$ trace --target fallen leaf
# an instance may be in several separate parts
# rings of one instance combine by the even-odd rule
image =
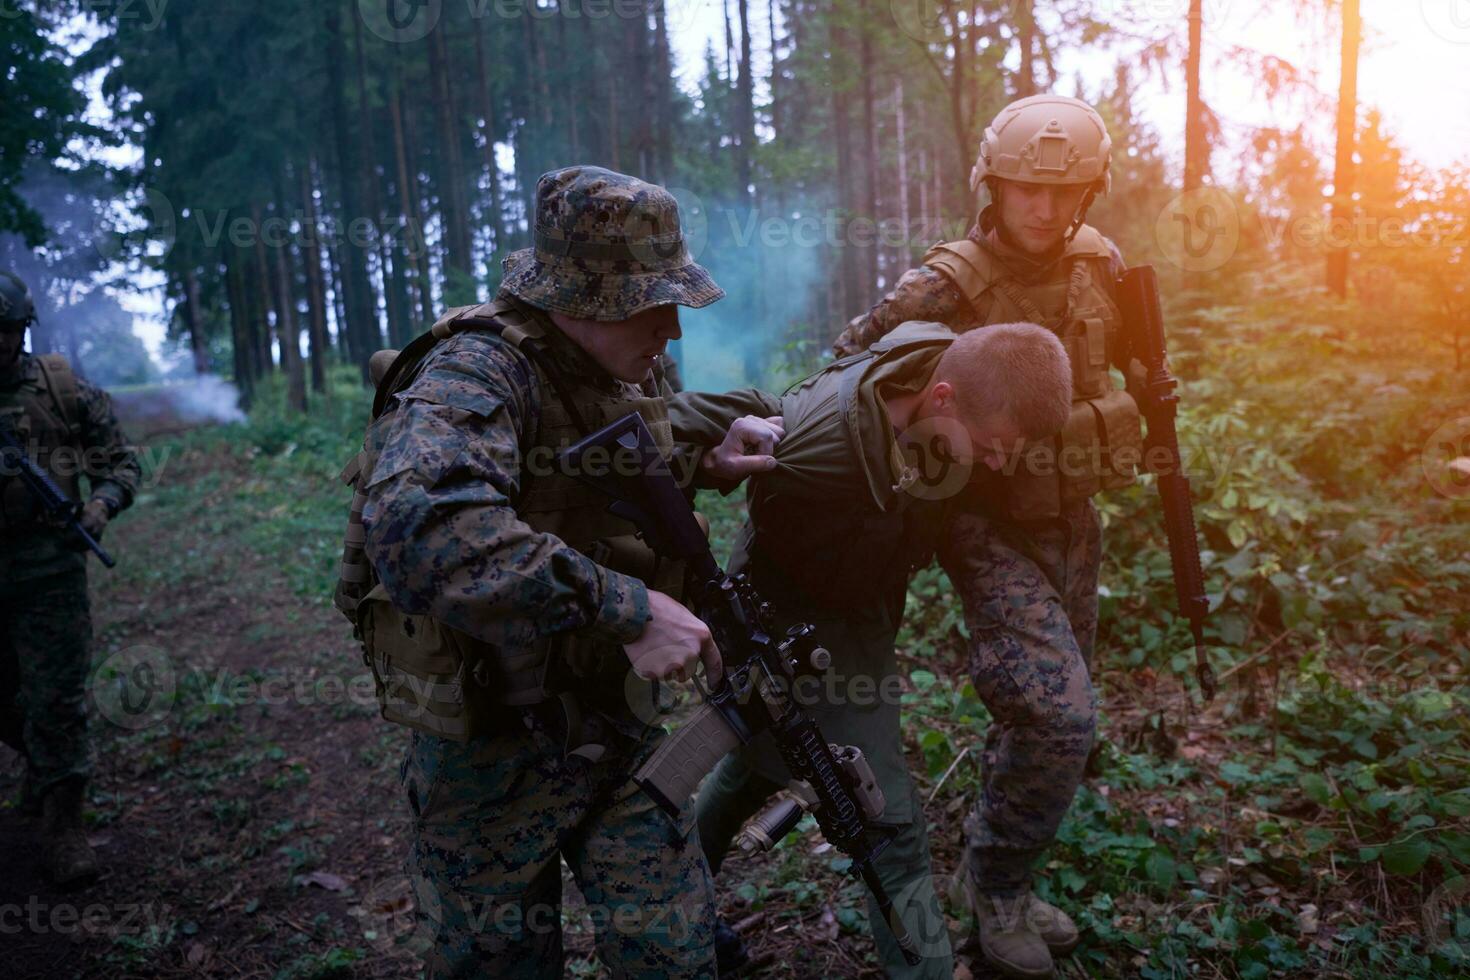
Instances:
[[[188,948],[186,955],[186,959],[190,966],[196,967],[201,967],[209,957],[209,950],[207,946],[199,942],[193,942]]]
[[[834,913],[829,906],[824,908],[816,926],[815,933],[817,938],[827,941],[832,941],[837,938],[839,931],[839,926]]]
[[[1305,904],[1300,908],[1298,918],[1300,932],[1310,935],[1317,933],[1319,926],[1319,912],[1315,904]]]
[[[306,886],[315,885],[329,891],[336,892],[344,891],[348,886],[347,882],[340,876],[324,871],[314,871],[307,875],[297,877],[297,883]]]

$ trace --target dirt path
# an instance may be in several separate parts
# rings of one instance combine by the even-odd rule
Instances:
[[[332,975],[403,977],[418,975],[415,963],[387,940],[404,926],[408,886],[401,873],[404,829],[395,776],[404,738],[361,703],[362,666],[344,624],[332,609],[291,593],[277,564],[242,550],[225,535],[199,531],[249,475],[229,458],[196,454],[177,459],[167,474],[170,484],[212,488],[179,511],[179,496],[144,498],[108,539],[122,563],[113,576],[92,566],[97,672],[92,716],[96,769],[88,811],[91,837],[106,870],[100,882],[80,893],[60,894],[44,880],[34,826],[10,806],[0,811],[0,839],[6,840],[6,872],[0,886],[7,976],[316,977]],[[155,668],[157,697],[121,704],[111,668],[140,669]],[[7,751],[0,763],[0,793],[9,800],[17,790],[20,761]]]

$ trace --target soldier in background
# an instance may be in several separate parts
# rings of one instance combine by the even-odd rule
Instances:
[[[934,320],[961,331],[1020,319],[1051,328],[1066,345],[1074,373],[1074,412],[1056,446],[1058,457],[1088,462],[1033,472],[1026,467],[1000,480],[982,508],[956,517],[944,538],[945,565],[960,595],[987,599],[965,604],[977,690],[995,714],[982,755],[983,795],[967,824],[969,873],[978,895],[979,942],[987,960],[1011,976],[1049,976],[1053,953],[1069,949],[1078,942],[1074,926],[1049,906],[1044,917],[1055,924],[1044,936],[1026,925],[1041,902],[1029,893],[1032,866],[1052,840],[1082,778],[1095,725],[1095,706],[1072,716],[1065,732],[1035,709],[1027,689],[1090,670],[1097,622],[1101,529],[1092,494],[1132,483],[1133,474],[1094,465],[1110,448],[1139,442],[1138,406],[1110,379],[1109,365],[1128,370],[1119,352],[1120,317],[1114,285],[1124,263],[1114,244],[1084,222],[1092,201],[1109,190],[1111,141],[1101,116],[1080,100],[1043,94],[1006,106],[986,131],[970,180],[973,191],[985,185],[991,199],[964,240],[936,245],[869,312],[853,319],[833,347],[839,357],[861,351],[907,320]]]
[[[43,521],[29,491],[16,473],[0,471],[0,737],[26,758],[22,808],[41,815],[46,869],[59,886],[80,886],[97,877],[97,861],[82,827],[82,809],[90,771],[85,703],[91,639],[85,556],[66,530]],[[86,474],[90,492],[80,517],[83,527],[97,539],[111,520],[131,503],[141,475],[135,454],[124,438],[106,392],[77,378],[62,355],[31,355],[23,350],[26,330],[36,319],[30,290],[16,276],[0,271],[0,425],[11,431],[30,456],[74,500],[81,500],[81,475]]]
[[[570,167],[543,175],[537,186],[534,246],[509,255],[500,292],[490,303],[451,311],[393,362],[378,391],[383,411],[369,429],[354,484],[364,496],[361,522],[372,590],[350,606],[377,678],[384,716],[416,729],[401,775],[414,822],[412,860],[434,939],[427,966],[431,977],[561,977],[561,861],[565,858],[595,920],[599,958],[619,977],[713,977],[713,891],[689,804],[675,822],[629,778],[664,736],[635,715],[624,692],[629,667],[645,677],[682,680],[702,661],[713,682],[721,663],[708,628],[679,603],[683,566],[659,561],[623,519],[608,514],[608,500],[553,464],[554,451],[631,411],[640,411],[666,454],[674,452],[659,361],[667,343],[680,337],[677,306],[705,307],[724,295],[683,243],[676,201],[662,188],[597,167]],[[767,419],[740,420],[698,467],[712,480],[735,480],[767,466],[779,428]]]

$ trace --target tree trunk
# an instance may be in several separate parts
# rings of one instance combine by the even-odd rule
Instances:
[[[190,336],[190,344],[194,370],[197,375],[203,375],[209,372],[210,368],[206,342],[203,333],[203,320],[200,299],[200,285],[192,262],[184,261],[184,278],[185,310]]]
[[[408,189],[409,189],[412,222],[408,229],[410,236],[405,243],[414,251],[423,274],[418,277],[418,287],[423,313],[423,322],[426,327],[436,319],[432,287],[433,277],[433,255],[427,237],[427,224],[424,217],[429,207],[421,194],[420,173],[416,160],[410,160]],[[402,111],[404,148],[421,146],[415,126],[417,117],[413,111],[413,102],[400,102]],[[443,249],[442,231],[437,245]]]
[[[412,284],[426,284],[427,276],[423,273],[421,227],[415,200],[415,179],[408,166],[400,83],[395,62],[395,76],[390,101],[399,203],[400,228],[395,237],[398,244],[398,253],[395,257],[395,266],[401,261],[405,261]],[[409,335],[416,334],[432,315],[432,306],[425,288],[422,307],[415,313],[412,300],[406,309]]]
[[[463,288],[464,284],[472,279],[471,247],[465,205],[464,181],[445,34],[443,30],[430,31],[429,59],[437,135],[437,171],[440,212],[443,223],[444,253],[443,257],[446,268],[446,290]],[[453,299],[446,298],[447,305],[454,305]]]
[[[1355,163],[1357,119],[1357,78],[1362,29],[1359,0],[1342,0],[1343,29],[1333,197],[1331,213],[1332,240],[1345,242],[1342,246],[1330,248],[1327,255],[1326,280],[1328,289],[1339,298],[1346,298],[1351,248],[1346,242],[1347,230],[1351,227],[1354,209],[1353,197],[1356,181]]]
[[[326,324],[326,293],[323,281],[323,258],[320,240],[321,229],[315,202],[315,190],[312,179],[312,162],[309,158],[306,163],[298,168],[298,182],[304,210],[304,222],[302,242],[302,259],[305,266],[309,320],[310,365],[312,390],[318,393],[327,393],[326,375],[329,352]]]
[[[350,137],[344,94],[346,90],[344,46],[340,28],[340,9],[336,2],[325,3],[328,44],[328,98],[341,190],[341,206],[346,225],[363,214],[363,190],[360,186],[361,170],[357,160],[356,145]],[[366,251],[348,235],[342,246],[344,282],[344,305],[348,322],[349,352],[366,381],[367,359],[381,344],[381,327],[377,318],[377,302],[367,268]]]
[[[497,254],[505,251],[506,246],[499,175],[495,149],[498,126],[495,109],[495,97],[487,66],[484,44],[484,28],[478,22],[475,26],[475,44],[485,163],[488,181],[490,230],[493,237],[491,252],[490,270],[492,278],[497,277],[498,271],[494,258]]]
[[[741,34],[739,72],[736,94],[738,139],[737,172],[737,199],[744,205],[749,205],[752,179],[752,160],[756,145],[754,122],[752,46],[749,10],[749,0],[736,0]]]
[[[304,414],[307,407],[305,370],[300,351],[300,328],[297,321],[296,280],[292,264],[288,229],[285,241],[270,247],[274,254],[276,269],[278,328],[282,367],[287,377],[287,408]],[[289,221],[283,202],[280,208],[280,218]],[[276,200],[284,202],[284,198],[278,191]]]
[[[388,288],[389,269],[390,263],[396,267],[400,259],[393,255],[391,238],[386,232],[386,209],[381,190],[377,169],[380,159],[376,142],[373,109],[368,96],[366,63],[362,34],[362,17],[353,17],[359,118],[363,153],[361,179],[368,191],[381,278],[383,283],[390,341],[406,332],[408,328],[403,321],[407,313],[395,300]]]
[[[1203,0],[1191,0],[1188,16],[1188,31],[1189,43],[1186,68],[1186,100],[1185,159],[1183,190],[1187,192],[1199,189],[1203,184],[1208,168],[1209,154],[1206,139],[1204,107],[1201,95],[1201,54],[1203,17],[1202,8]]]
[[[873,69],[874,64],[870,26],[871,0],[863,0],[860,30],[860,58],[862,82],[863,120],[863,168],[864,180],[862,204],[862,217],[871,223],[877,220],[878,208],[879,162]],[[878,237],[875,233],[862,249],[859,266],[861,275],[857,303],[863,306],[875,301],[878,272]]]
[[[654,179],[661,183],[668,181],[673,175],[673,141],[674,119],[673,70],[666,21],[665,0],[654,0],[654,67],[653,78],[656,95],[654,107],[656,149]]]
[[[1035,65],[1036,34],[1034,0],[1018,0],[1012,7],[1016,16],[1016,27],[1020,52],[1020,64],[1016,82],[1016,98],[1023,98],[1038,94]]]

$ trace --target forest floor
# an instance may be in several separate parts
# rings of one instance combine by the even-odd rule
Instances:
[[[1418,452],[1442,419],[1470,419],[1463,378],[1446,367],[1393,367],[1379,342],[1316,331],[1292,308],[1297,337],[1280,346],[1264,317],[1202,313],[1195,330],[1177,330],[1184,371],[1208,336],[1217,384],[1191,387],[1199,412],[1180,426],[1271,443],[1278,452],[1241,456],[1231,473],[1196,482],[1213,611],[1210,637],[1223,692],[1206,710],[1190,709],[1179,679],[1189,674],[1149,489],[1126,491],[1103,503],[1110,541],[1097,660],[1104,710],[1096,762],[1038,876],[1038,890],[1077,919],[1085,941],[1060,967],[1064,977],[1421,977],[1470,975],[1470,703],[1462,677],[1470,666],[1466,497],[1425,491]],[[362,430],[362,397],[347,377],[309,419],[290,418],[265,401],[247,424],[188,433],[154,444],[143,492],[107,536],[120,566],[92,572],[96,670],[90,695],[97,766],[86,813],[105,876],[89,890],[63,895],[44,882],[34,826],[15,809],[20,760],[0,748],[0,921],[7,977],[417,977],[404,803],[397,779],[406,733],[379,720],[357,646],[330,602],[347,499],[334,477]],[[957,942],[969,932],[959,880],[961,823],[978,795],[977,759],[988,716],[963,675],[965,632],[943,576],[932,569],[914,580],[900,652],[907,747],[931,829],[935,872]],[[718,882],[721,904],[772,978],[877,976],[860,890],[813,828],[760,858],[733,857]],[[568,885],[568,975],[597,976],[590,923]],[[735,498],[702,501],[724,543],[741,515]],[[1224,322],[1254,323],[1238,350],[1219,338]],[[1377,383],[1369,408],[1338,398]],[[1322,403],[1308,416],[1294,410],[1308,386]],[[963,956],[956,976],[988,974]]]

